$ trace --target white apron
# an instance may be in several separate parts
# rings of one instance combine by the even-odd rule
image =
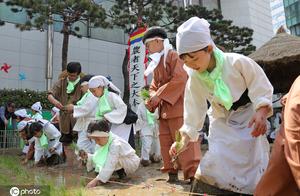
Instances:
[[[248,128],[248,124],[254,113],[253,105],[250,103],[245,106],[243,106],[234,111],[229,112],[225,118],[213,118],[210,111],[208,114],[210,119],[209,135],[208,138],[209,149],[202,159],[195,175],[196,178],[208,184],[216,186],[219,188],[235,192],[247,194],[253,194],[253,193],[258,182],[266,169],[269,159],[269,144],[265,135],[255,138],[250,135],[254,127]]]

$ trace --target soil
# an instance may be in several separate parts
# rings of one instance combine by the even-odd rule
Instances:
[[[168,175],[160,172],[160,169],[163,163],[156,163],[146,167],[140,166],[136,173],[129,175],[123,180],[118,179],[117,175],[113,175],[109,182],[90,189],[83,188],[85,185],[97,175],[93,172],[87,173],[84,168],[80,167],[76,160],[73,165],[65,164],[52,167],[32,168],[32,162],[23,167],[29,171],[30,169],[30,178],[33,178],[35,183],[39,182],[41,178],[49,180],[57,186],[65,185],[66,190],[73,190],[82,188],[80,195],[109,195],[113,196],[135,195],[151,196],[156,195],[189,195],[190,185],[187,181],[183,181],[183,177],[182,172],[179,172],[179,183],[175,184],[171,184],[165,181],[168,179]],[[13,151],[7,151],[5,154],[16,156],[17,153]],[[206,146],[202,147],[202,154],[207,148]]]

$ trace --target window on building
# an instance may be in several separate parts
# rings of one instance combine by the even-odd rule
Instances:
[[[81,22],[77,22],[71,27],[75,30],[76,27],[79,27],[79,31],[77,33],[84,37],[89,37],[95,39],[99,39],[103,40],[117,43],[126,44],[127,42],[127,38],[122,29],[118,28],[109,29],[95,28],[88,27],[89,25]],[[4,3],[0,3],[0,20],[2,20],[6,22],[18,24],[24,24],[27,20],[27,16],[26,11],[15,13],[11,11],[11,7],[8,6]],[[54,31],[59,32],[61,32],[63,26],[62,22],[55,21],[53,24],[54,30]],[[112,4],[110,1],[108,5],[108,3],[104,4],[102,4],[102,6],[108,9]],[[54,14],[53,17],[57,20],[61,20],[61,16],[59,15]],[[98,3],[102,1],[98,0]],[[47,26],[45,26],[45,29],[47,29]]]
[[[11,23],[21,24],[25,24],[25,23],[27,20],[27,15],[25,11],[24,10],[20,12],[14,13],[15,12],[11,11],[11,7],[8,6],[4,3],[0,3],[0,20]]]

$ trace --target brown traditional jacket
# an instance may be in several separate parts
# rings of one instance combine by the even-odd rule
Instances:
[[[69,94],[68,95],[66,91],[67,87],[67,79],[66,77],[60,79],[54,84],[52,88],[47,94],[51,94],[64,106],[68,104],[72,104],[76,105],[77,101],[79,101],[82,95],[82,93],[80,89],[80,83],[76,84],[75,88],[73,92]],[[77,121],[73,118],[72,113],[68,113],[64,111],[61,110],[60,113],[59,117],[60,125],[60,131],[65,134],[68,134],[73,128],[76,122]]]
[[[156,94],[161,100],[159,106],[159,110],[160,118],[164,119],[168,119],[180,117],[183,117],[183,107],[184,91],[188,76],[183,67],[183,61],[179,59],[177,52],[171,49],[168,54],[166,61],[166,67],[164,67],[164,56],[162,56],[158,65],[153,73],[153,77],[150,88],[150,95]]]

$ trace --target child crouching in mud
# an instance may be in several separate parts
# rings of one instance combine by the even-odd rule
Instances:
[[[124,140],[114,134],[110,132],[111,124],[110,122],[104,119],[91,122],[88,127],[88,135],[91,139],[95,140],[96,145],[94,154],[87,153],[83,151],[80,152],[80,157],[85,161],[87,161],[87,170],[90,171],[94,168],[98,175],[91,181],[87,184],[86,188],[91,188],[96,186],[100,183],[105,183],[109,180],[115,170],[120,178],[124,178],[127,174],[134,173],[138,169],[140,161],[139,157],[136,154],[134,149]]]

